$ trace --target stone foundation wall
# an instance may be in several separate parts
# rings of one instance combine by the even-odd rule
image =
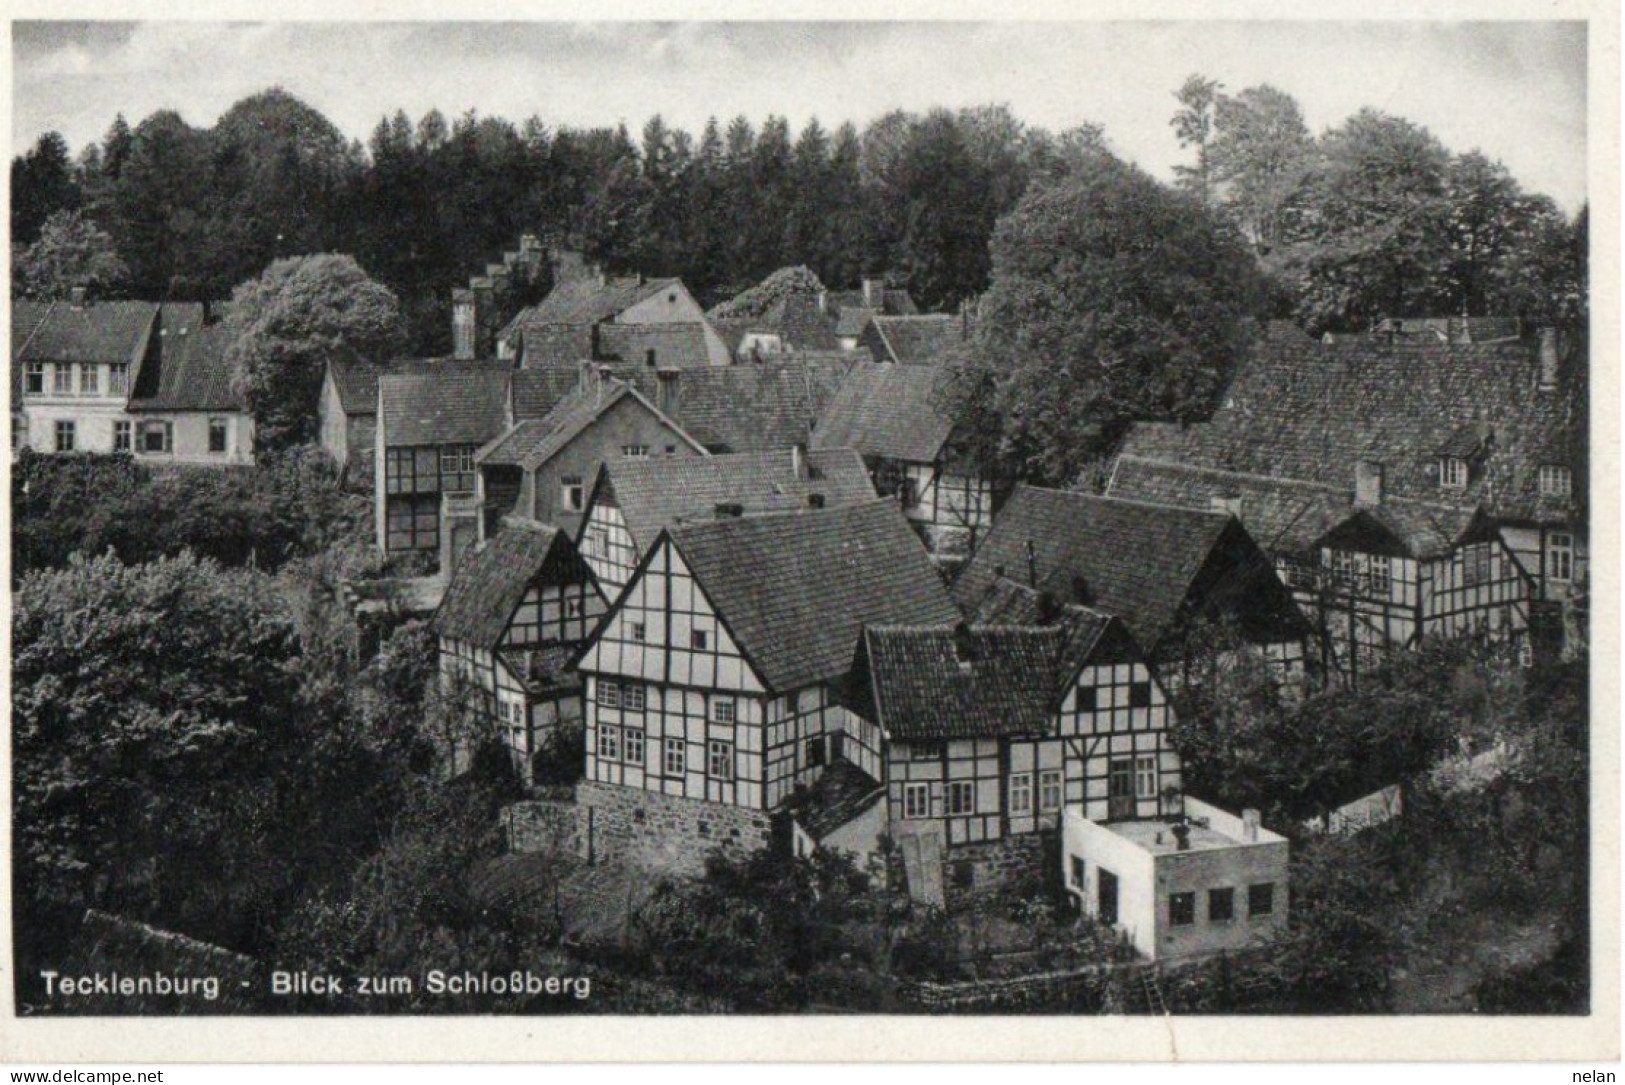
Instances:
[[[947,909],[954,911],[968,904],[970,897],[984,895],[1026,882],[1043,885],[1058,874],[1058,837],[1054,831],[1012,835],[998,840],[952,845],[945,851],[943,866],[944,889]]]
[[[689,877],[703,874],[705,859],[716,851],[731,859],[741,859],[773,845],[772,819],[764,812],[630,788],[585,781],[577,786],[578,815],[585,853],[591,860],[616,859],[655,872]]]
[[[581,811],[572,797],[567,799],[530,800],[511,804],[502,811],[503,827],[509,851],[516,853],[545,853],[559,855],[584,855],[585,847]]]

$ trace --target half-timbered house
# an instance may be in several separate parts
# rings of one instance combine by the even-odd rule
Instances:
[[[587,781],[621,794],[597,805],[624,811],[631,793],[644,817],[693,803],[706,833],[724,824],[727,810],[748,812],[739,829],[814,788],[832,762],[843,759],[878,783],[884,774],[884,742],[876,724],[844,706],[843,697],[864,628],[873,625],[952,624],[958,614],[929,558],[892,503],[880,502],[674,526],[661,532],[582,654],[588,732]],[[715,840],[691,839],[695,862]]]
[[[939,371],[930,366],[859,365],[848,371],[821,415],[812,436],[813,448],[851,448],[863,456],[873,475],[877,493],[895,497],[934,555],[943,560],[960,560],[976,547],[993,522],[996,487],[955,447],[952,423],[936,405],[933,392]]]
[[[1301,673],[1313,631],[1263,553],[1241,522],[1227,512],[1190,509],[1019,485],[954,585],[955,598],[974,622],[1031,624],[1044,598],[1092,607],[1121,618],[1164,682],[1182,682],[1197,647],[1190,640],[1203,626],[1220,625],[1279,665],[1284,675]]]
[[[1522,641],[1529,636],[1537,589],[1533,579],[1485,509],[1386,496],[1381,465],[1356,463],[1350,488],[1199,468],[1124,455],[1116,463],[1109,491],[1187,507],[1223,509],[1239,517],[1270,551],[1277,574],[1319,633],[1325,665],[1348,681],[1373,668],[1391,652],[1415,646],[1422,636],[1476,632],[1495,639]],[[1530,640],[1532,651],[1553,648]]]
[[[389,555],[412,551],[438,553],[441,542],[443,496],[460,494],[471,500],[479,487],[475,455],[482,445],[504,429],[508,419],[508,372],[501,366],[461,364],[380,374],[377,381],[378,402],[374,460],[376,537],[379,548]]]
[[[1294,326],[1278,323],[1265,328],[1209,421],[1190,425],[1137,424],[1125,441],[1124,452],[1137,459],[1350,489],[1353,463],[1381,464],[1385,497],[1485,509],[1535,582],[1539,599],[1557,605],[1586,573],[1586,357],[1582,340],[1563,341],[1552,331],[1486,342],[1455,334],[1337,336],[1330,343],[1311,339]],[[1119,484],[1123,496],[1145,496]]]
[[[517,770],[529,783],[537,756],[548,751],[550,739],[565,728],[579,728],[582,718],[581,681],[567,664],[606,610],[606,599],[565,531],[516,518],[505,523],[490,539],[466,553],[458,564],[433,620],[438,637],[441,684],[451,694],[466,686],[511,753]]]
[[[837,507],[871,501],[876,497],[861,459],[851,450],[808,451],[793,447],[787,450],[752,453],[728,453],[704,457],[624,459],[603,464],[593,483],[577,544],[611,598],[626,584],[640,559],[662,530],[683,523],[704,522],[722,516],[747,516],[809,508]]]

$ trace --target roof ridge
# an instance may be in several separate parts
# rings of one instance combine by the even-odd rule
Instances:
[[[1039,492],[1102,502],[1162,510],[1205,517],[1229,519],[1232,514],[1212,510],[1196,509],[1185,506],[1174,505],[1140,499],[1065,490],[1057,488],[1035,486],[1023,483],[1021,488]]]

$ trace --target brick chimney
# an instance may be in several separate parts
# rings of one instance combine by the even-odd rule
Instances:
[[[862,282],[862,290],[865,307],[880,311],[884,309],[885,295],[885,284],[883,279],[874,279],[864,278]]]
[[[807,480],[806,447],[804,443],[798,442],[791,447],[791,460],[793,476],[798,480]]]
[[[84,308],[87,302],[87,287],[82,284],[71,286],[70,295],[70,303],[73,308]]]
[[[1355,506],[1359,508],[1373,508],[1381,505],[1383,497],[1384,466],[1380,463],[1362,460],[1357,462],[1355,468]]]
[[[1559,358],[1557,328],[1553,327],[1540,327],[1538,331],[1539,377],[1539,390],[1550,391],[1557,389],[1559,372]]]

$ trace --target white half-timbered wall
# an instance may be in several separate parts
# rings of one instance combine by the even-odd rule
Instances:
[[[610,598],[614,599],[630,580],[640,556],[620,510],[607,495],[600,494],[590,508],[580,536],[579,550],[593,570],[605,592]]]
[[[1182,790],[1181,765],[1170,736],[1173,719],[1166,692],[1142,661],[1084,666],[1068,691],[1052,724],[1055,737],[1040,739],[965,739],[931,743],[893,741],[887,755],[888,811],[892,822],[941,824],[950,846],[1054,827],[1063,805],[1077,805],[1093,820],[1144,818],[1171,812],[1163,808],[1164,789]],[[969,811],[964,808],[964,796],[972,797]]]
[[[909,462],[902,465],[909,500],[904,503],[904,515],[924,529],[932,552],[965,556],[972,544],[972,536],[978,544],[992,524],[993,492],[992,484],[975,477],[949,472],[935,465]]]

